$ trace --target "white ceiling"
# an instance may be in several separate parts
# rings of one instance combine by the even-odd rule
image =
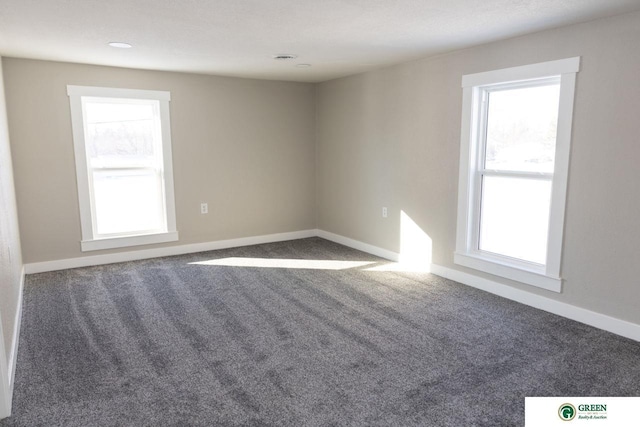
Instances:
[[[283,80],[318,82],[384,66],[495,40],[640,9],[640,0],[0,0],[0,56],[8,56],[140,68]],[[274,61],[272,54],[297,53],[298,59],[291,61]],[[106,46],[111,41],[129,42],[133,49],[116,49]],[[312,64],[311,68],[297,68],[298,63]]]

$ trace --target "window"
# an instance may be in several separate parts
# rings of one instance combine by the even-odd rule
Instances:
[[[463,76],[463,103],[457,235],[454,263],[557,292],[561,290],[560,267],[575,78],[579,68],[579,57]]]
[[[67,89],[70,99],[82,233],[81,249],[86,251],[165,242],[178,240],[175,221],[169,117],[170,92],[75,86],[69,85]]]

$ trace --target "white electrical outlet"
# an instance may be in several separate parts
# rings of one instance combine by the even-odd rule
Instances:
[[[206,203],[201,203],[201,214],[207,214],[208,212],[208,204]]]
[[[382,216],[383,218],[387,218],[388,216],[388,211],[387,207],[382,207]]]

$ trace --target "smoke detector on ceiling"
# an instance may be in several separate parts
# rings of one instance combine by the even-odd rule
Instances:
[[[111,47],[125,49],[132,48],[132,45],[128,43],[122,42],[110,42],[107,44]]]
[[[277,55],[273,55],[273,59],[278,60],[289,60],[296,59],[297,57],[297,55],[293,54],[275,54]]]

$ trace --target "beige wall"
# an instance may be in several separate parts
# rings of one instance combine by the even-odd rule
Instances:
[[[640,87],[637,76],[640,69],[640,12],[520,37],[316,85],[157,72],[6,58],[3,63],[24,261],[29,263],[99,254],[112,251],[80,252],[80,234],[67,84],[171,90],[172,132],[178,227],[182,244],[319,228],[393,251],[400,251],[400,211],[404,211],[433,241],[433,263],[496,279],[452,264],[455,236],[461,104],[461,75],[574,56],[583,56],[577,83],[562,270],[565,281],[562,295],[503,280],[507,285],[640,324],[640,295],[638,254],[640,199],[637,195],[640,123]],[[199,215],[199,202],[209,201],[210,214]],[[381,206],[389,206],[389,219],[381,218]]]
[[[558,294],[502,280],[512,286],[636,323],[640,323],[640,262],[640,198],[638,188],[640,181],[640,79],[640,12],[512,39],[320,84],[317,93],[317,219],[319,228],[390,250],[399,252],[401,209],[433,239],[433,263],[486,277],[495,278],[454,265],[460,127],[461,123],[461,75],[582,55],[582,67],[577,80],[562,269],[563,293]],[[389,206],[389,219],[381,218],[381,206]]]
[[[309,84],[251,80],[178,73],[157,72],[53,62],[4,58],[4,70],[24,261],[28,263],[93,255],[117,251],[80,252],[80,227],[69,104],[66,88],[67,84],[163,90],[172,92],[170,106],[177,223],[181,241],[171,244],[178,245],[302,230],[315,228],[314,147],[314,86]],[[199,214],[200,202],[209,202],[209,215]],[[166,244],[122,249],[127,251]]]
[[[18,222],[9,138],[3,80],[3,75],[1,66],[4,60],[0,57],[0,336],[4,343],[5,361],[10,362],[10,354],[15,338],[14,333],[22,269],[22,262]],[[0,366],[0,370],[5,370],[7,366]],[[0,344],[0,350],[4,347]]]

